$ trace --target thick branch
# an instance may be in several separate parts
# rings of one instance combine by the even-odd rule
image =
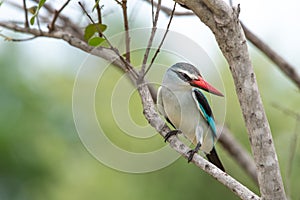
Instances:
[[[250,59],[244,33],[238,19],[239,9],[231,9],[223,0],[207,0],[203,1],[195,0],[177,0],[177,2],[184,4],[192,10],[213,32],[220,48],[228,63],[233,77],[237,93],[250,139],[251,146],[258,173],[258,178],[262,199],[267,199],[274,200],[279,199],[281,200],[286,198],[278,161],[270,129],[259,92],[253,68]]]

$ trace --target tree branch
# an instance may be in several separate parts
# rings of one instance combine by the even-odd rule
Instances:
[[[174,14],[176,6],[176,2],[175,2],[173,7],[172,12],[170,16],[170,18],[166,29],[162,39],[153,57],[152,58],[150,63],[147,69],[144,74],[144,76],[146,75],[151,68],[158,54],[159,53],[162,46],[164,42],[170,27]]]
[[[72,21],[66,16],[61,13],[58,17],[63,23],[64,30],[65,29],[70,28],[70,30],[74,36],[78,38],[83,39],[83,36],[81,27],[77,25],[77,24]],[[56,12],[55,11],[55,10],[50,4],[46,3],[43,6],[48,13],[50,15]],[[40,1],[38,0],[31,0],[37,3]],[[47,17],[48,19],[48,16]]]
[[[25,17],[25,28],[28,28],[29,27],[28,14],[26,2],[26,0],[23,0],[23,6]]]
[[[122,4],[121,5],[123,13],[124,26],[125,34],[125,39],[126,53],[126,57],[125,55],[127,62],[130,62],[130,43],[129,26],[127,12],[127,0],[122,0]]]
[[[229,65],[235,85],[238,97],[248,132],[252,151],[258,173],[258,180],[262,199],[268,199],[272,200],[281,199],[286,199],[286,197],[281,176],[277,157],[270,129],[259,92],[253,68],[250,59],[247,46],[246,39],[238,19],[239,9],[231,9],[223,0],[205,0],[201,1],[197,0],[176,0],[176,2],[183,4],[190,8],[200,19],[204,23],[211,29],[214,34],[219,46]]]
[[[173,15],[176,16],[194,16],[194,13],[192,12],[182,12],[176,11],[172,12],[172,9],[166,6],[161,5],[161,10],[166,14],[169,16]],[[143,0],[151,4],[153,10],[153,7],[157,7],[158,4],[152,0]]]
[[[98,21],[98,23],[102,24],[102,15],[100,5],[99,6],[100,0],[95,0],[95,7],[97,11]],[[98,36],[101,37],[101,35]]]
[[[298,88],[299,90],[300,88],[300,75],[298,74],[296,69],[289,63],[285,60],[269,46],[260,39],[253,33],[242,23],[241,24],[243,29],[248,40],[260,50],[272,61],[279,67],[281,71],[295,83]]]
[[[225,126],[222,126],[218,125],[217,128],[217,132],[221,133],[220,137],[218,141],[223,147],[231,156],[240,166],[252,179],[258,186],[258,181],[257,176],[256,167],[252,157],[249,154],[240,144],[233,136],[229,129]]]
[[[49,30],[50,32],[54,30],[55,28],[55,23],[59,15],[62,11],[68,4],[70,1],[71,0],[67,0],[60,9],[56,11],[55,9],[53,19],[52,21],[48,28],[49,28]]]
[[[152,29],[148,43],[146,50],[144,54],[143,63],[142,61],[141,73],[140,71],[141,78],[144,78],[145,74],[145,70],[148,57],[149,57],[150,49],[152,45],[153,40],[156,32],[158,19],[160,11],[161,4],[161,0],[158,0],[158,4],[157,6],[155,15],[152,27]]]
[[[74,37],[71,33],[60,30],[55,30],[51,32],[45,32],[41,33],[38,29],[30,28],[25,28],[18,26],[15,24],[7,22],[0,22],[0,26],[8,29],[22,33],[25,33],[33,35],[37,37],[46,37],[50,38],[61,39],[65,41],[71,45],[72,46],[82,50],[93,55],[100,57],[108,61],[121,68],[122,70],[127,71],[126,67],[112,49],[103,47],[99,47],[95,48],[91,46],[90,46],[84,41],[78,38]]]

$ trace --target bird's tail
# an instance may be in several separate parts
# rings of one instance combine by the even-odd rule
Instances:
[[[207,159],[216,166],[224,172],[225,172],[225,170],[219,158],[215,149],[215,148],[214,146],[212,150],[211,150],[210,154],[206,154]]]

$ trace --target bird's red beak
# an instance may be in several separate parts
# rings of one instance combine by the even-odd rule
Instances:
[[[201,77],[199,76],[200,77],[196,80],[191,81],[191,84],[194,86],[204,90],[208,92],[216,95],[221,96],[223,97],[224,95],[219,91],[208,83]]]

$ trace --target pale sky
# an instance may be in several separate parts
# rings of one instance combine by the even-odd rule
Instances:
[[[251,1],[242,0],[238,1],[234,1],[234,5],[240,2],[241,8],[240,18],[245,25],[284,57],[300,71],[300,60],[299,56],[300,50],[300,27],[299,23],[300,15],[300,2],[296,0],[287,0],[283,2],[271,0],[253,0]],[[173,21],[170,29],[186,35],[203,47],[212,58],[220,53],[217,47],[212,34],[208,28],[199,21],[198,17],[175,17]],[[63,62],[64,54],[74,53],[76,50],[65,43],[58,41],[46,39],[39,39],[19,44],[24,51],[25,56],[32,56],[32,59],[36,59],[36,54],[42,54],[38,57],[42,60],[45,61],[44,55],[55,63]],[[129,13],[133,7],[134,14],[131,19],[134,20],[139,19],[141,22],[145,16],[150,16],[150,6],[142,0],[129,0]],[[21,2],[16,0],[6,0],[0,8],[0,20],[21,20],[24,14],[11,9],[8,10],[5,4],[10,1]],[[102,0],[101,2],[105,5],[104,10],[120,11],[118,6],[110,0]],[[168,21],[168,17],[162,13],[159,23],[159,28],[164,28]],[[78,8],[77,0],[73,0],[69,6],[68,14],[73,15],[72,11]],[[173,0],[163,0],[162,2],[172,7]],[[4,41],[0,40],[0,52]],[[146,22],[144,27],[149,27],[150,22]],[[2,33],[9,33],[0,29]],[[178,6],[179,10],[186,11]],[[61,3],[62,1],[54,1]],[[53,0],[47,0],[49,2]]]

